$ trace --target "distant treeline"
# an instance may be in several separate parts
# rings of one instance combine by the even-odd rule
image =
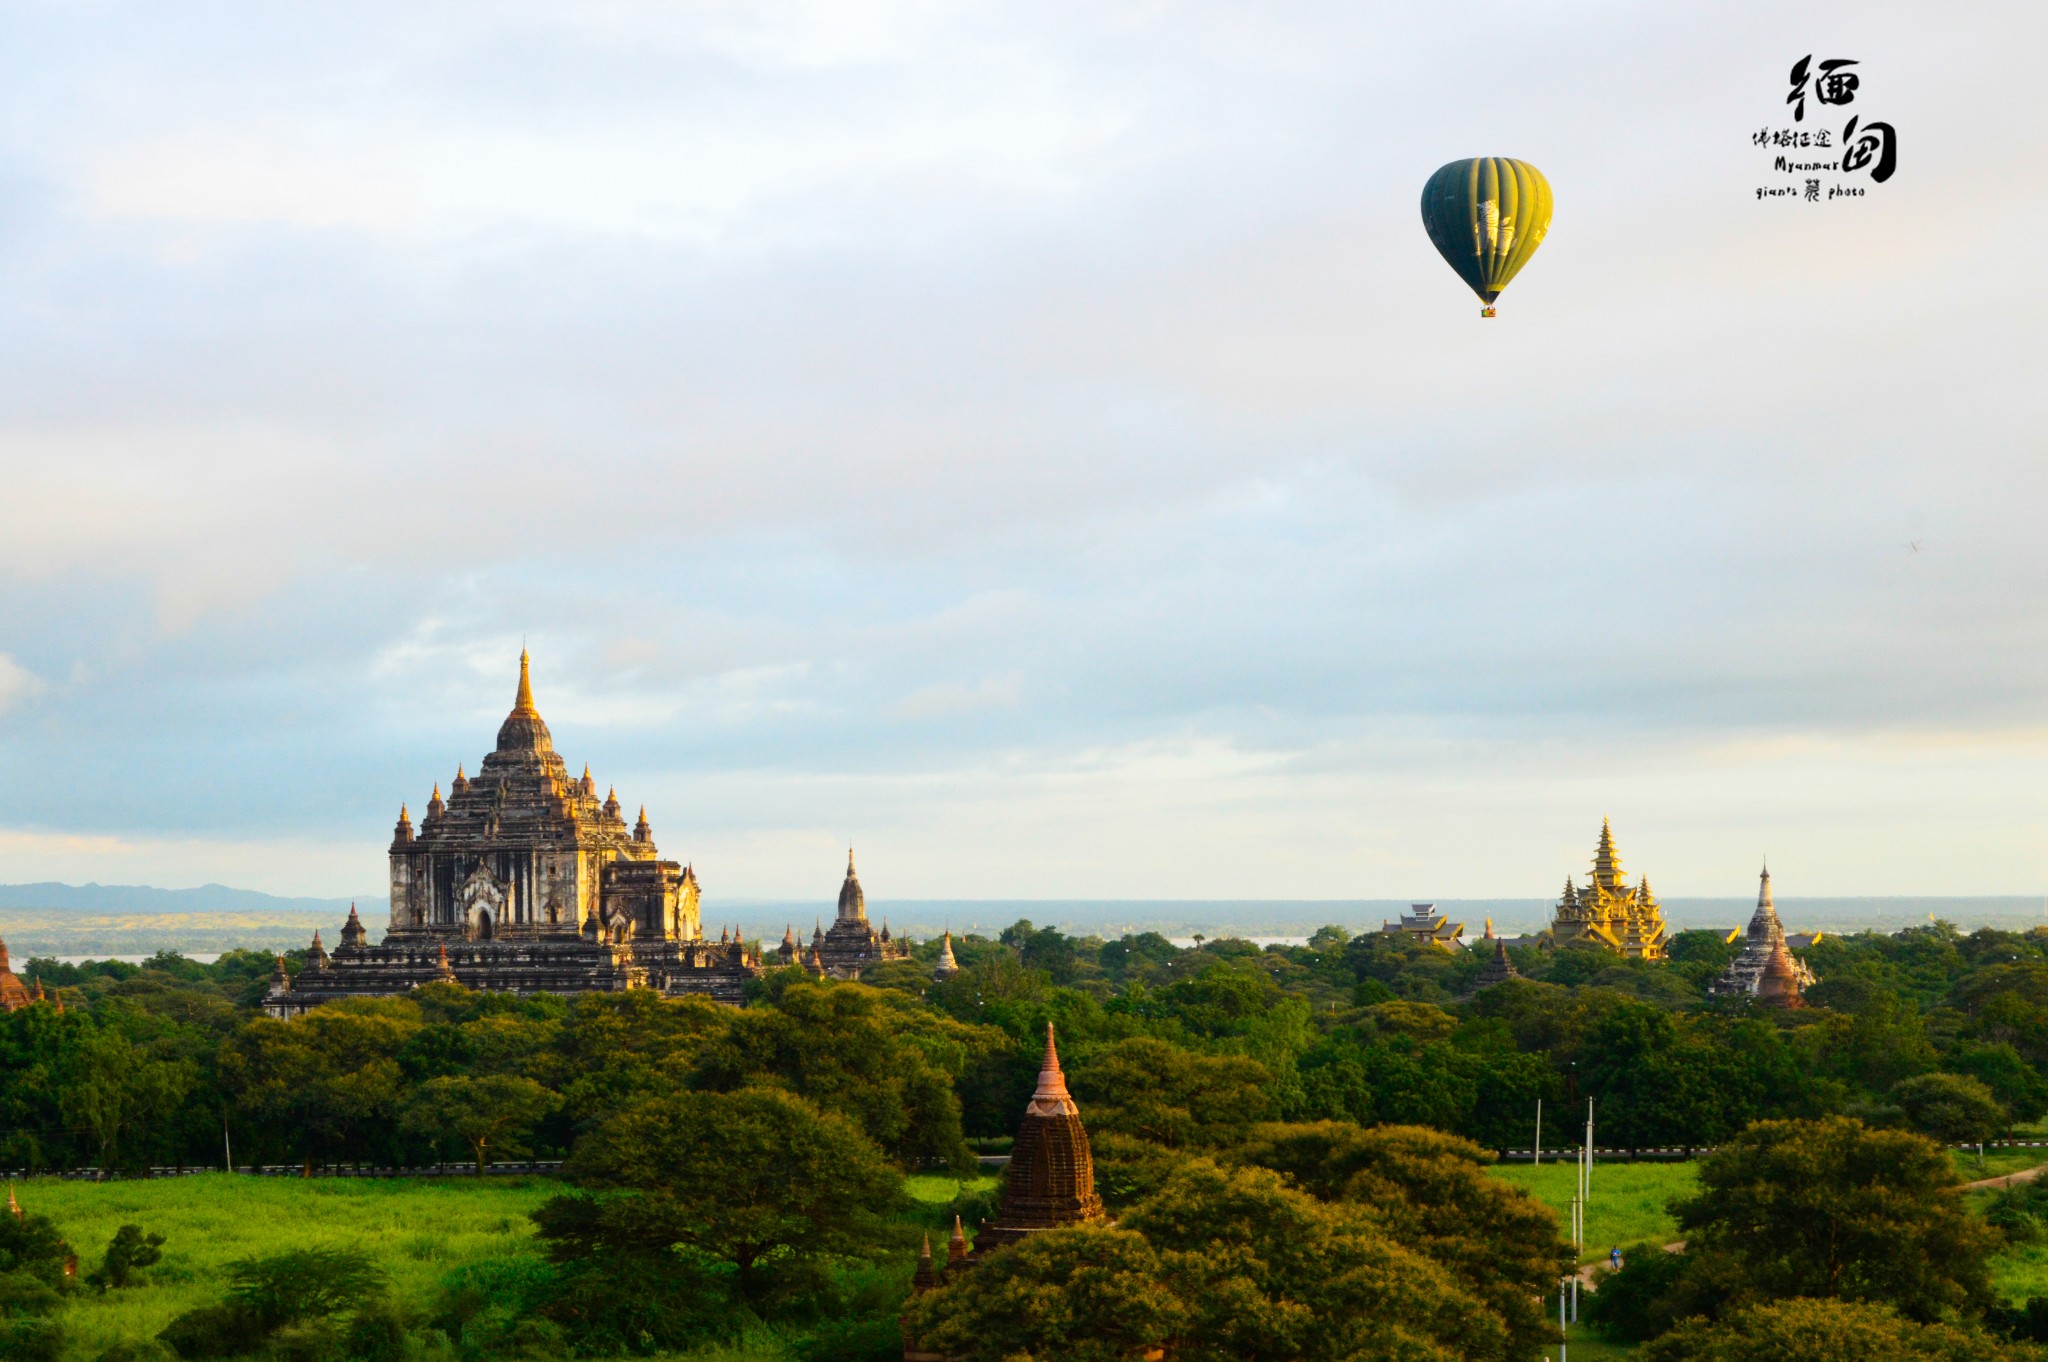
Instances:
[[[49,1169],[221,1163],[229,1141],[239,1162],[429,1163],[478,1152],[451,1111],[477,1094],[452,1095],[445,1080],[517,1079],[535,1113],[491,1134],[501,1155],[563,1156],[580,1129],[650,1092],[778,1085],[849,1117],[905,1166],[966,1164],[965,1138],[1009,1135],[1035,1076],[1046,1021],[1053,1021],[1089,1126],[1103,1135],[1105,1176],[1141,1178],[1145,1152],[1227,1144],[1257,1120],[1332,1120],[1429,1125],[1497,1149],[1529,1144],[1537,1100],[1553,1110],[1595,1099],[1601,1143],[1624,1147],[1714,1145],[1758,1118],[1846,1113],[1956,1139],[1982,1138],[2048,1111],[2048,933],[1957,932],[1943,925],[1822,940],[1804,954],[1820,978],[1805,1010],[1781,1015],[1705,996],[1734,949],[1713,932],[1680,933],[1668,963],[1627,962],[1594,948],[1512,950],[1523,979],[1470,996],[1482,952],[1446,952],[1394,935],[1321,929],[1306,947],[1263,947],[1227,939],[1184,950],[1153,933],[1103,941],[1018,922],[998,937],[958,940],[961,975],[932,984],[933,944],[874,970],[864,985],[813,985],[794,972],[771,973],[744,1010],[644,993],[518,998],[435,985],[401,998],[334,1004],[288,1024],[258,1014],[273,957],[237,951],[208,966],[163,953],[145,964],[17,962],[17,971],[61,992],[67,1009],[28,1008],[0,1018],[0,1165]]]

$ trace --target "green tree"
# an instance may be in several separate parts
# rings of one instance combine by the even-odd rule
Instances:
[[[229,1293],[223,1302],[187,1311],[171,1319],[157,1337],[181,1357],[192,1360],[241,1356],[252,1352],[272,1338],[280,1356],[333,1355],[335,1317],[379,1304],[386,1278],[366,1253],[355,1250],[321,1248],[293,1250],[263,1257],[238,1260],[228,1265]]]
[[[1073,1069],[1072,1086],[1091,1127],[1126,1134],[1169,1148],[1223,1147],[1238,1142],[1251,1125],[1271,1114],[1270,1073],[1255,1061],[1243,1057],[1202,1055],[1151,1037],[1134,1037],[1117,1042]]]
[[[88,1138],[99,1166],[109,1170],[124,1166],[124,1136],[167,1118],[196,1078],[190,1064],[152,1059],[112,1027],[94,1026],[76,1032],[64,1055],[59,1104],[66,1123]]]
[[[250,1132],[287,1132],[288,1147],[310,1165],[316,1158],[361,1158],[393,1147],[406,1082],[399,1059],[422,1028],[419,1004],[410,998],[340,1000],[288,1021],[253,1018],[223,1048],[219,1059],[224,1084]]]
[[[139,1225],[127,1224],[119,1227],[109,1244],[100,1266],[88,1278],[88,1283],[102,1290],[127,1288],[135,1284],[135,1273],[159,1262],[164,1236],[157,1234],[145,1234]]]
[[[568,1262],[614,1255],[667,1258],[678,1248],[732,1267],[740,1296],[752,1306],[764,1303],[770,1284],[763,1270],[771,1259],[814,1260],[825,1256],[874,1254],[892,1237],[883,1217],[903,1203],[902,1178],[854,1123],[783,1091],[753,1087],[729,1094],[697,1092],[654,1098],[616,1115],[578,1142],[564,1171],[586,1191],[553,1199],[534,1214],[556,1260]]]
[[[1159,1257],[1143,1237],[1126,1229],[1083,1226],[1046,1232],[992,1256],[942,1288],[913,1299],[906,1312],[905,1335],[922,1350],[974,1362],[1126,1362],[1174,1339],[1192,1317],[1189,1308],[1165,1281]]]
[[[423,1083],[406,1102],[402,1119],[406,1127],[435,1138],[453,1137],[463,1140],[472,1150],[479,1177],[486,1172],[489,1152],[494,1149],[508,1155],[524,1151],[519,1137],[562,1103],[560,1097],[530,1078],[496,1074],[479,1077],[445,1076]]]
[[[1917,1362],[2033,1362],[2040,1354],[2032,1348],[2008,1345],[1979,1331],[1945,1323],[1918,1323],[1883,1304],[1834,1300],[1800,1299],[1751,1306],[1715,1323],[1698,1319],[1678,1327],[1641,1350],[1641,1362],[1887,1362],[1910,1358]]]
[[[1907,1079],[1893,1087],[1892,1096],[1912,1128],[1947,1144],[1973,1144],[1992,1139],[2011,1124],[2011,1118],[1982,1081],[1958,1074],[1934,1072]]]
[[[347,1312],[381,1292],[386,1277],[367,1253],[355,1249],[314,1248],[234,1261],[228,1265],[229,1300],[249,1310],[266,1330]]]
[[[1986,1260],[1998,1242],[1994,1232],[1966,1212],[1955,1192],[1957,1178],[1945,1149],[1920,1135],[1869,1128],[1851,1118],[1831,1117],[1819,1121],[1760,1121],[1701,1162],[1698,1194],[1673,1206],[1691,1255],[1724,1260],[1747,1291],[1764,1298],[1823,1297],[1885,1302],[1913,1319],[1932,1319],[1954,1310],[1980,1312],[1991,1300]]]
[[[1943,1060],[1945,1069],[1975,1078],[1984,1083],[2000,1106],[2004,1107],[2017,1123],[2033,1122],[2048,1112],[2048,1079],[2011,1044],[2002,1042],[1990,1044],[1961,1044],[1947,1053]]]
[[[1443,1266],[1398,1244],[1374,1209],[1353,1203],[1321,1203],[1264,1168],[1227,1169],[1193,1157],[1154,1196],[1125,1215],[1119,1226],[1142,1234],[1159,1256],[1165,1283],[1189,1308],[1188,1323],[1171,1353],[1178,1362],[1329,1362],[1364,1357],[1417,1359],[1519,1359],[1506,1327]]]
[[[1598,1290],[1585,1296],[1583,1307],[1586,1320],[1608,1339],[1637,1344],[1668,1331],[1683,1312],[1687,1314],[1692,1295],[1684,1279],[1694,1262],[1686,1254],[1669,1252],[1654,1242],[1639,1242],[1626,1251],[1620,1273],[1602,1273],[1597,1283]]]
[[[1570,1251],[1559,1237],[1555,1214],[1533,1198],[1492,1175],[1487,1157],[1477,1145],[1439,1131],[1413,1126],[1360,1127],[1339,1122],[1255,1126],[1247,1143],[1232,1152],[1232,1159],[1273,1169],[1321,1200],[1353,1202],[1374,1209],[1393,1241],[1450,1269],[1464,1290],[1482,1300],[1507,1331],[1509,1357],[1527,1356],[1551,1337],[1542,1298],[1570,1267]]]
[[[65,1266],[72,1257],[72,1251],[49,1217],[41,1214],[10,1215],[0,1210],[0,1274],[25,1273],[53,1289],[63,1290],[66,1285]]]
[[[960,1105],[950,1082],[974,1052],[1000,1041],[996,1035],[951,1022],[903,996],[855,984],[791,982],[768,1007],[752,1007],[731,1017],[724,1031],[706,1039],[691,1074],[695,1085],[722,1092],[765,1081],[788,1089],[824,1109],[848,1116],[874,1141],[907,1166],[936,1163],[964,1171],[975,1166],[962,1132]]]

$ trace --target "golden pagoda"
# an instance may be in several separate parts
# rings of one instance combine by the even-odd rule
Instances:
[[[1556,945],[1587,938],[1627,957],[1657,960],[1666,958],[1666,930],[1659,905],[1644,876],[1632,889],[1624,875],[1608,821],[1604,818],[1590,879],[1582,889],[1569,877],[1554,913],[1552,936]]]

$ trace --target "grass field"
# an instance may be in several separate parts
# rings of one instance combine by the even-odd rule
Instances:
[[[176,1313],[220,1299],[227,1262],[296,1247],[351,1247],[371,1253],[388,1273],[395,1296],[412,1301],[431,1300],[446,1274],[470,1261],[538,1253],[528,1214],[561,1186],[550,1179],[420,1180],[262,1178],[216,1174],[177,1179],[99,1183],[36,1180],[16,1186],[24,1210],[50,1215],[79,1257],[81,1275],[97,1265],[108,1240],[123,1223],[164,1235],[163,1261],[146,1274],[148,1285],[100,1296],[83,1290],[64,1308],[69,1339],[64,1362],[89,1362],[118,1342],[152,1338]],[[996,1179],[919,1176],[908,1179],[908,1190],[930,1221],[959,1194],[994,1187]],[[772,1362],[785,1354],[772,1334],[738,1347],[691,1355],[694,1362]]]
[[[1596,1165],[1586,1215],[1586,1262],[1604,1259],[1611,1247],[1624,1247],[1645,1240],[1662,1244],[1677,1239],[1677,1230],[1668,1210],[1669,1201],[1692,1193],[1695,1179],[1694,1163],[1601,1163]],[[1531,1193],[1557,1212],[1561,1229],[1569,1229],[1570,1202],[1576,1187],[1576,1164],[1569,1162],[1561,1164],[1495,1166],[1494,1175]]]
[[[2031,1149],[1987,1150],[1981,1165],[1974,1152],[1949,1151],[1959,1177],[1966,1182],[2001,1176],[2014,1172],[2048,1163],[2048,1149]]]
[[[81,1290],[66,1307],[67,1361],[87,1362],[117,1342],[152,1338],[174,1314],[221,1298],[223,1265],[236,1259],[299,1247],[352,1247],[372,1253],[388,1274],[395,1294],[412,1299],[429,1297],[447,1271],[469,1260],[535,1253],[528,1213],[557,1189],[549,1180],[509,1178],[471,1182],[411,1180],[260,1178],[214,1174],[175,1179],[97,1183],[36,1180],[17,1187],[25,1211],[49,1214],[79,1257],[81,1275],[97,1265],[107,1242],[124,1222],[164,1236],[163,1261],[147,1273],[148,1285],[101,1296]]]

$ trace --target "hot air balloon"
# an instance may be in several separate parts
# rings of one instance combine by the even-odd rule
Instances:
[[[1485,303],[1481,316],[1495,317],[1494,301],[1541,244],[1552,215],[1552,192],[1546,179],[1532,164],[1508,158],[1483,157],[1450,162],[1432,174],[1422,191],[1421,210],[1427,234],[1445,260]]]

